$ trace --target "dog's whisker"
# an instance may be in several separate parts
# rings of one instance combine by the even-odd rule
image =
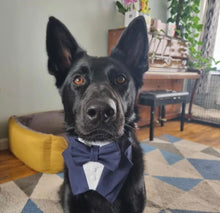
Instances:
[[[131,128],[131,129],[135,130],[135,127],[129,124],[126,124],[125,122],[125,127]]]

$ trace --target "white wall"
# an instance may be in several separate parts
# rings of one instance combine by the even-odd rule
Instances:
[[[117,28],[123,24],[123,16],[119,15],[115,9],[113,0],[83,0],[85,1],[74,0],[17,0],[0,1],[0,137],[7,137],[7,121],[10,115],[20,115],[35,112],[60,109],[62,108],[60,98],[54,84],[54,80],[53,76],[49,75],[47,71],[47,60],[45,44],[46,26],[49,16],[53,15],[63,21],[73,34],[82,47],[88,50],[88,54],[99,55],[106,55],[107,51],[107,33],[108,29]]]
[[[168,1],[166,0],[149,0],[149,5],[151,9],[151,14],[152,18],[156,18],[161,20],[162,22],[166,23],[167,19],[167,15]]]

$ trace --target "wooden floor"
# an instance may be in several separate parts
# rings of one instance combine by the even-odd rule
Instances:
[[[165,124],[164,128],[159,126],[155,127],[155,137],[164,134],[169,134],[173,136],[179,137],[187,140],[215,147],[220,149],[220,128],[194,123],[185,123],[184,130],[183,132],[179,131],[180,125],[179,121],[170,121]],[[30,175],[37,173],[26,166],[20,161],[16,158],[8,151],[0,151],[0,183],[2,183],[17,179],[23,177]],[[139,141],[143,140],[148,139],[149,135],[149,128],[143,128],[136,131]]]
[[[6,182],[13,180],[19,179],[19,178],[28,176],[36,173],[37,172],[29,168],[23,163],[15,157],[7,150],[8,151],[0,151],[0,184]]]
[[[159,124],[154,130],[154,135],[157,136],[164,134],[168,134],[174,136],[191,141],[196,142],[210,146],[220,149],[220,128],[218,127],[214,127],[207,125],[197,123],[189,122],[185,122],[184,127],[184,131],[180,132],[180,122],[178,121],[170,121],[166,123],[165,122],[164,127],[160,127]],[[140,141],[145,140],[143,139],[149,138],[149,128],[142,128],[138,130],[137,129],[137,134],[136,134],[139,140]]]

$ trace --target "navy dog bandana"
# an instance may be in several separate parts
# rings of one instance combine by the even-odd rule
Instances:
[[[68,169],[68,171],[71,188],[73,195],[77,195],[86,192],[90,190],[87,181],[86,177],[84,172],[83,165],[88,162],[97,162],[101,163],[104,167],[100,178],[97,186],[95,190],[97,192],[107,199],[109,202],[113,203],[117,197],[126,179],[133,164],[132,161],[132,148],[130,139],[127,142],[127,147],[123,153],[118,145],[119,144],[115,142],[102,146],[95,146],[97,145],[88,146],[80,142],[77,138],[67,135],[69,145],[67,149],[63,153],[64,160]]]

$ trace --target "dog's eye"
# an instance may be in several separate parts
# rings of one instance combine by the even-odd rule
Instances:
[[[75,84],[79,86],[83,84],[85,80],[83,76],[82,75],[79,75],[75,76],[73,81],[74,83]]]
[[[124,75],[120,75],[116,77],[116,83],[119,84],[124,84],[126,81],[126,77]]]

